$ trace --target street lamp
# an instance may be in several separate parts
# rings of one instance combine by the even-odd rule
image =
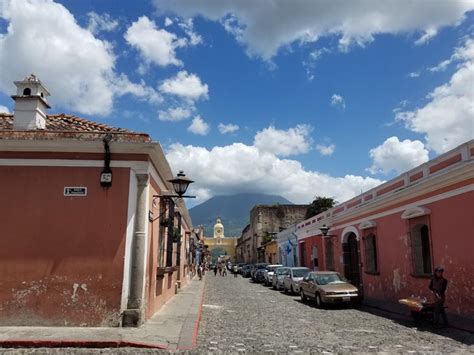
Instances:
[[[192,198],[196,196],[183,196],[185,193],[189,185],[194,182],[194,181],[186,177],[186,176],[183,171],[179,171],[177,175],[177,176],[167,181],[171,182],[175,191],[178,196],[167,196],[170,197],[183,197]]]
[[[325,224],[324,224],[319,228],[324,238],[335,237],[337,237],[337,235],[329,235],[328,233],[330,229],[330,227],[329,227]]]
[[[153,206],[158,198],[162,200],[162,201],[166,202],[171,200],[174,204],[174,198],[195,198],[195,196],[184,195],[188,188],[190,184],[194,182],[194,181],[186,177],[183,171],[179,171],[177,176],[167,181],[173,185],[174,192],[175,190],[175,195],[170,194],[160,195],[153,195]],[[163,216],[167,211],[166,207],[159,216],[155,218],[151,209],[149,212],[149,221],[153,222]],[[166,203],[164,204],[167,206],[170,204]],[[171,213],[174,214],[174,211]]]

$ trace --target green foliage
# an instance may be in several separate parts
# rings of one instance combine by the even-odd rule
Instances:
[[[335,206],[337,202],[333,199],[334,198],[317,196],[313,201],[308,207],[305,218],[306,219],[310,218],[323,212]]]

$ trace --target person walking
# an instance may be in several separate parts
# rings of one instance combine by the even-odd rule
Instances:
[[[233,269],[234,278],[237,278],[238,274],[237,276],[238,272],[237,273],[238,268],[236,264],[235,266],[234,264]]]
[[[214,264],[213,268],[215,276],[217,276],[217,273],[218,269],[217,264]]]
[[[443,319],[443,323],[446,328],[448,325],[448,320],[445,311],[444,303],[445,301],[445,295],[447,287],[448,281],[443,277],[444,268],[439,266],[435,270],[434,276],[433,276],[429,285],[429,289],[434,293],[435,299],[434,319],[433,319],[435,327],[439,327],[439,317],[441,316]]]

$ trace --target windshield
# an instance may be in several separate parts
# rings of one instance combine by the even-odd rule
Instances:
[[[257,265],[256,268],[258,269],[262,269],[266,268],[266,264],[259,264],[261,265]]]
[[[328,274],[324,275],[316,275],[316,282],[320,285],[324,285],[340,283],[345,283],[347,282],[341,275],[337,274]]]
[[[286,268],[280,268],[275,271],[277,275],[281,275],[285,273],[287,270]]]
[[[270,272],[274,272],[275,270],[276,269],[281,266],[267,266],[266,269]]]
[[[310,271],[309,269],[296,269],[292,271],[293,273],[293,277],[298,278],[306,276]]]

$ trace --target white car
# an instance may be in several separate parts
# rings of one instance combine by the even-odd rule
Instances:
[[[272,278],[272,285],[274,289],[279,290],[283,287],[283,282],[284,278],[287,273],[289,269],[288,267],[279,267],[274,270],[274,274]]]
[[[293,294],[298,293],[299,295],[299,282],[303,280],[303,279],[311,270],[306,267],[292,267],[288,269],[288,270],[283,280],[283,288],[286,294],[289,292]]]
[[[271,264],[273,265],[268,265],[264,271],[264,282],[265,286],[273,285],[272,284],[272,280],[274,273],[275,269],[279,267],[280,267],[284,266],[280,264]]]

